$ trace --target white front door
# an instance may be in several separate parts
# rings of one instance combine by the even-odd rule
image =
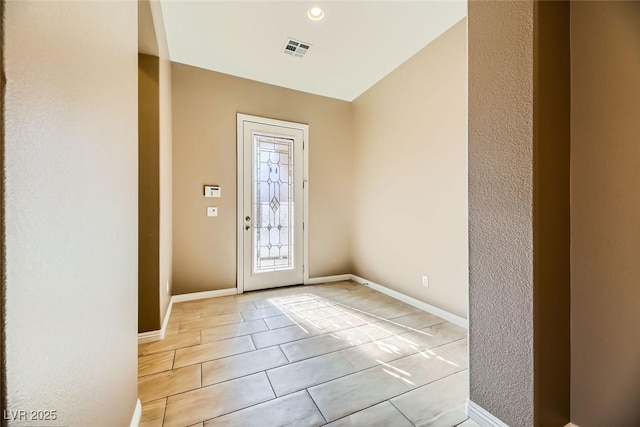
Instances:
[[[304,211],[304,140],[308,126],[238,114],[238,156],[242,161],[242,175],[239,174],[238,193],[238,208],[241,215],[238,220],[238,235],[239,253],[238,284],[241,292],[304,283],[304,237],[303,229]]]

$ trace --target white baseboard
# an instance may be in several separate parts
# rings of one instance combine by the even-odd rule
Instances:
[[[306,284],[316,284],[352,280],[384,294],[437,316],[461,327],[468,328],[468,321],[461,317],[393,290],[386,287],[352,274],[344,274],[329,276],[317,277],[309,279]],[[227,289],[199,292],[172,296],[161,328],[160,330],[146,332],[138,334],[138,343],[150,342],[160,340],[164,338],[168,322],[174,303],[227,296],[233,295],[237,295],[237,288],[229,288]]]
[[[148,342],[157,341],[163,339],[164,335],[162,330],[153,330],[155,331],[151,331],[140,333],[138,333],[138,344],[146,343]]]
[[[151,331],[138,334],[138,344],[155,341],[164,339],[169,319],[174,303],[219,297],[233,295],[237,295],[237,289],[235,288],[228,289],[209,291],[186,294],[172,296],[164,318],[162,326],[160,330]]]
[[[169,319],[172,311],[173,305],[174,302],[173,297],[171,297],[164,317],[163,322],[161,329],[161,338],[159,339],[164,339],[166,330],[167,328]]]
[[[340,275],[337,275],[309,278],[305,284],[311,285],[325,283],[341,281],[348,281],[352,279],[352,274],[344,274]]]
[[[171,301],[174,303],[189,301],[204,299],[235,295],[237,294],[237,288],[232,288],[217,290],[200,292],[192,293],[187,294],[175,295],[171,297]]]
[[[136,404],[132,418],[130,425],[130,427],[138,427],[140,423],[142,412],[142,408],[140,399],[138,399]]]
[[[172,310],[173,304],[173,297],[171,297],[169,304],[164,317],[163,323],[160,330],[151,331],[138,334],[138,344],[156,341],[164,339],[166,331],[168,325],[168,321]]]
[[[509,427],[508,425],[472,401],[468,399],[467,404],[468,417],[474,421],[482,427]]]
[[[463,328],[468,329],[468,320],[449,312],[416,299],[365,279],[355,275],[351,275],[351,280],[371,288],[398,300],[435,315],[452,323]]]

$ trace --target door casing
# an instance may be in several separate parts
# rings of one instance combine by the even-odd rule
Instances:
[[[296,129],[303,131],[303,174],[302,172],[303,187],[303,284],[309,284],[309,264],[308,259],[309,249],[309,209],[308,196],[309,190],[308,169],[309,125],[298,123],[262,117],[238,113],[237,116],[237,182],[236,186],[237,196],[237,220],[236,224],[237,232],[237,293],[241,295],[244,291],[244,217],[244,182],[245,178],[244,157],[244,122],[250,122]]]

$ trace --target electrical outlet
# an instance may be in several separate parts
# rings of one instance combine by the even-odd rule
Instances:
[[[428,276],[424,275],[423,277],[422,275],[422,284],[423,286],[428,288],[429,287],[429,283]]]

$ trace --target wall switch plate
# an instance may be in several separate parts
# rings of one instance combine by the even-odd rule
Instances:
[[[220,186],[213,186],[205,185],[204,188],[204,196],[207,197],[221,197],[221,191]]]
[[[424,275],[423,277],[422,275],[422,284],[423,286],[428,288],[429,287],[429,283],[428,276]]]
[[[216,207],[207,207],[207,216],[210,217],[214,217],[218,216],[218,208]]]

